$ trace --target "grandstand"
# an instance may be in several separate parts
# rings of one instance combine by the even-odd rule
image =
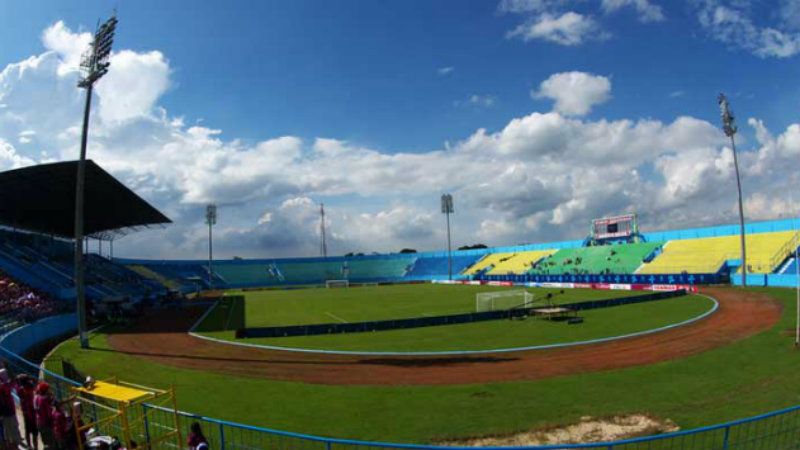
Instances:
[[[556,250],[547,250],[524,251],[516,253],[504,253],[498,254],[499,258],[495,259],[492,264],[485,273],[491,275],[514,274],[521,274],[526,273],[540,261],[555,252]]]
[[[604,245],[564,249],[559,250],[530,269],[527,273],[536,274],[625,274],[634,273],[655,251],[661,247],[663,243],[635,243],[631,244]]]
[[[448,256],[434,256],[432,257],[421,257],[416,259],[410,269],[407,275],[408,278],[426,279],[437,278],[446,278],[448,274]],[[452,262],[452,273],[456,275],[473,265],[479,257],[478,255],[453,253]]]
[[[733,261],[732,266],[736,267],[740,266],[740,236],[732,235],[695,239],[673,240],[666,243],[661,253],[649,263],[645,263],[637,272],[641,274],[686,273],[715,273],[721,270],[729,261]],[[790,255],[798,244],[797,233],[793,231],[749,234],[745,237],[748,250],[748,268],[750,273],[772,273]]]
[[[630,282],[670,283],[687,282],[726,282],[730,273],[738,269],[736,262],[739,256],[738,226],[725,225],[716,227],[649,233],[637,237],[638,242],[607,242],[591,240],[569,241],[452,252],[454,279],[530,281],[564,281],[563,277],[624,275],[640,277],[634,279],[626,278]],[[345,257],[232,260],[216,261],[214,265],[214,286],[222,287],[268,286],[322,284],[327,280],[345,278],[353,282],[410,281],[446,279],[448,274],[447,252],[423,252],[412,254],[387,254]],[[753,274],[794,273],[789,258],[798,244],[798,235],[789,219],[748,224],[748,264]],[[127,259],[118,259],[114,261],[128,266],[139,274],[172,289],[178,288],[186,292],[205,286],[208,278],[207,261],[162,261]],[[714,277],[689,278],[676,276],[685,274],[714,275]],[[763,277],[755,282],[766,282]]]

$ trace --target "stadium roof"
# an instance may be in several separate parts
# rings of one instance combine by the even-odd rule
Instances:
[[[77,160],[25,167],[0,173],[0,225],[67,238],[74,237],[75,184],[77,169]],[[149,226],[171,223],[168,218],[92,161],[87,159],[86,167],[84,235],[101,239],[111,239]]]

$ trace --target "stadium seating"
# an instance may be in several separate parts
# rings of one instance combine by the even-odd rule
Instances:
[[[465,275],[476,275],[487,269],[494,267],[500,260],[509,256],[513,253],[490,253],[485,255],[462,273]]]
[[[664,245],[662,253],[649,263],[644,264],[637,273],[644,274],[675,273],[715,273],[719,271],[727,260],[735,260],[740,258],[740,238],[736,235],[696,239],[674,240]],[[783,231],[782,232],[747,234],[746,239],[748,264],[750,273],[771,273],[782,263],[792,250],[790,243],[797,242],[796,231]]]
[[[411,278],[426,278],[447,277],[448,273],[448,257],[446,256],[421,257],[416,260],[406,275]],[[452,274],[457,275],[472,265],[481,255],[462,255],[455,252],[452,257]]]
[[[399,257],[397,258],[375,259],[356,259],[348,261],[349,274],[348,279],[355,280],[373,280],[402,278],[407,274],[411,266],[417,261],[416,257]]]
[[[641,243],[595,246],[565,249],[559,250],[547,258],[539,262],[534,268],[530,269],[527,273],[556,275],[565,274],[627,274],[634,273],[648,256],[661,247],[662,243]]]
[[[515,253],[503,253],[495,254],[500,257],[493,259],[491,267],[484,272],[489,275],[523,274],[528,272],[535,263],[555,252],[555,250],[537,250],[535,251],[523,251]]]
[[[44,293],[19,282],[0,272],[0,328],[11,322],[28,322],[57,313],[69,307],[68,303],[55,301]]]

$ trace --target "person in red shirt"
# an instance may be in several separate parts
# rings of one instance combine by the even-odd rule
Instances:
[[[56,445],[56,448],[60,449],[67,450],[71,431],[67,417],[62,408],[62,404],[57,402],[53,405],[52,414],[52,427]]]
[[[34,409],[37,429],[39,430],[44,448],[48,449],[54,447],[55,443],[55,439],[53,429],[53,419],[52,414],[53,410],[54,400],[48,384],[43,381],[37,385],[34,397]]]
[[[19,399],[23,417],[25,433],[25,439],[28,449],[38,450],[38,429],[36,425],[36,420],[34,408],[34,400],[36,380],[32,377],[26,374],[20,374],[17,378],[17,392]]]
[[[19,429],[16,416],[16,405],[13,397],[13,393],[15,389],[15,383],[10,377],[6,368],[0,369],[0,421],[2,421],[3,440],[5,448],[16,449],[20,441]]]

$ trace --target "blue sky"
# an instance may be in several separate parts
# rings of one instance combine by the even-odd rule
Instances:
[[[717,119],[715,96],[719,90],[731,93],[737,112],[756,114],[773,126],[783,127],[796,117],[800,91],[792,82],[800,76],[800,66],[794,58],[762,58],[733,50],[701,33],[691,7],[682,2],[661,2],[666,20],[656,23],[640,23],[633,8],[597,16],[610,38],[573,47],[508,39],[504,35],[523,20],[518,14],[503,13],[496,1],[416,1],[377,2],[299,1],[209,2],[118,2],[122,22],[117,44],[136,50],[160,49],[167,57],[173,70],[173,86],[161,102],[171,112],[210,122],[232,137],[257,140],[276,135],[333,136],[392,151],[426,151],[481,127],[493,129],[547,102],[530,98],[528,92],[551,73],[579,69],[612,77],[615,101],[597,110],[594,116],[607,118],[648,117],[664,120],[684,114],[712,121]],[[0,40],[15,43],[2,52],[11,62],[39,51],[41,30],[58,20],[85,29],[110,12],[115,3],[52,2],[9,2],[0,20]],[[455,106],[474,95],[495,97],[492,107]],[[598,2],[579,2],[574,10],[591,14]],[[436,69],[454,67],[447,76],[439,76]]]
[[[34,1],[5,3],[0,13],[0,69],[6,67],[0,103],[14,113],[13,93],[48,90],[76,75],[65,62],[80,49],[80,36],[118,5],[120,22],[115,49],[130,52],[111,68],[131,77],[118,76],[101,92],[95,158],[173,216],[177,225],[164,232],[165,247],[147,246],[145,252],[193,255],[201,251],[194,224],[204,201],[218,201],[229,219],[230,247],[222,242],[222,253],[312,253],[315,247],[299,243],[314,240],[313,215],[294,210],[323,201],[333,206],[334,245],[343,250],[389,250],[397,246],[437,247],[440,240],[435,205],[442,190],[454,190],[464,222],[459,232],[463,243],[482,241],[497,245],[557,238],[579,238],[590,217],[635,209],[646,213],[643,223],[656,227],[704,224],[734,219],[723,182],[730,178],[724,138],[712,136],[718,123],[717,93],[728,92],[739,119],[745,162],[755,167],[748,185],[754,219],[781,215],[792,200],[778,208],[763,203],[781,189],[767,182],[786,161],[769,159],[777,154],[793,156],[792,126],[798,121],[800,30],[800,1],[645,0],[360,1],[300,1],[282,2]],[[47,138],[30,113],[26,123],[0,120],[0,138],[14,155],[12,166],[68,157],[73,144],[60,133]],[[590,156],[615,151],[591,147],[619,139],[619,153],[607,163],[609,174],[631,178],[631,185],[587,186]],[[191,162],[208,160],[210,165],[169,174],[144,162],[148,157],[177,158],[172,152],[200,155]],[[58,59],[47,73],[12,77],[10,67],[38,54]],[[74,111],[77,88],[57,104],[34,104],[41,113],[57,108]],[[258,159],[259,145],[267,141],[290,159]],[[294,248],[277,241],[300,228]],[[700,199],[711,203],[718,212],[692,207]],[[131,79],[146,80],[157,87],[131,87]],[[332,142],[341,147],[332,153],[319,150]],[[67,131],[75,123],[66,118],[58,125]],[[443,165],[429,173],[420,168],[425,165]],[[242,175],[248,182],[221,182]],[[481,179],[481,163],[492,182]],[[247,239],[262,243],[258,247],[244,245]],[[591,191],[611,190],[592,199]],[[133,238],[132,249],[145,249]],[[188,172],[208,175],[197,180]]]

